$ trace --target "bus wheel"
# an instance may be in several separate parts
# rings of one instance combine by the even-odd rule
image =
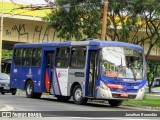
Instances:
[[[16,92],[12,92],[12,95],[16,95]]]
[[[33,98],[34,96],[34,86],[32,81],[28,81],[26,85],[26,96],[29,98]]]
[[[58,100],[58,101],[65,102],[66,102],[72,97],[68,96],[63,96],[58,95],[56,96]]]
[[[111,104],[109,105],[113,107],[120,106],[121,105],[123,101],[121,100],[108,100],[108,103]]]
[[[12,92],[12,95],[16,95],[17,89],[15,88],[10,89],[12,90],[11,94]]]
[[[82,89],[80,85],[77,85],[73,90],[73,99],[74,103],[79,104],[83,104],[87,103],[88,98],[87,100],[87,98],[83,98],[83,94]]]

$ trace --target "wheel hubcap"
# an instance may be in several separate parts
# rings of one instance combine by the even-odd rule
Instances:
[[[82,99],[82,90],[81,89],[77,89],[75,93],[75,98],[78,102],[79,101]]]
[[[27,87],[27,93],[30,94],[32,93],[32,85],[30,83]]]

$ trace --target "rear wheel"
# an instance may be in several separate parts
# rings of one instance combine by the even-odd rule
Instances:
[[[2,95],[6,94],[4,93],[6,92],[1,92]]]
[[[58,101],[65,102],[66,102],[72,97],[68,96],[63,96],[57,95],[59,96],[56,96],[58,100]]]
[[[42,94],[43,93],[35,93],[34,90],[34,85],[32,81],[28,81],[26,85],[26,96],[29,98],[40,98]]]
[[[108,103],[111,104],[109,105],[113,107],[120,106],[121,105],[123,101],[121,100],[108,100]]]
[[[34,89],[34,86],[32,81],[28,81],[26,85],[26,96],[29,98],[33,98],[34,96],[34,91],[33,93]]]
[[[74,103],[79,104],[83,104],[87,103],[87,101],[88,99],[83,97],[83,93],[82,89],[80,85],[77,85],[73,90],[73,99]]]

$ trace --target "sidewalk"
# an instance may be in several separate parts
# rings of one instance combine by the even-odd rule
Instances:
[[[145,93],[145,97],[150,98],[160,98],[160,94],[155,94],[157,93],[153,94],[154,93],[151,94]]]
[[[0,104],[0,111],[14,111],[14,108],[8,105],[2,104]]]

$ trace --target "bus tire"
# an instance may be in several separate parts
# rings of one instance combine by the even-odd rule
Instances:
[[[121,100],[108,100],[108,103],[111,104],[109,105],[113,107],[120,106],[121,105],[123,101]]]
[[[6,94],[4,93],[6,92],[1,92],[2,95]]]
[[[16,92],[12,92],[12,95],[16,95]]]
[[[73,95],[73,99],[74,103],[79,104],[86,104],[88,99],[83,97],[83,94],[82,89],[80,85],[76,85],[78,86],[75,86],[73,90],[73,94],[71,95]]]
[[[58,101],[65,102],[66,102],[72,97],[68,96],[64,96],[58,95],[56,96],[58,100]]]
[[[34,86],[32,81],[28,81],[26,85],[26,94],[27,98],[33,98],[34,96]]]
[[[16,95],[17,89],[15,88],[11,88],[11,91],[12,95]]]

